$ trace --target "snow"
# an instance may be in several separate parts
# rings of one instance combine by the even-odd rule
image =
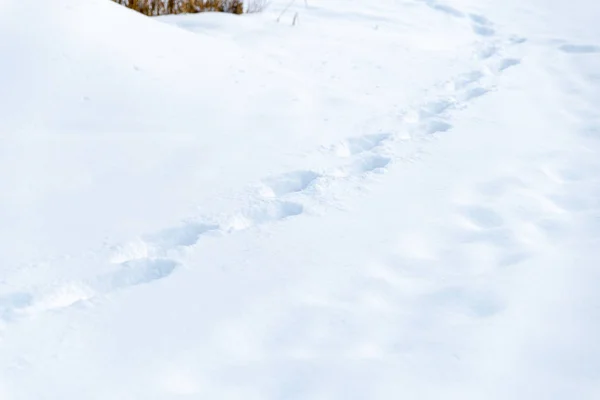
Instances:
[[[596,287],[600,277],[600,112],[599,4],[591,0],[504,0],[393,1],[339,0],[297,2],[286,11],[287,1],[275,0],[264,13],[241,16],[210,13],[149,19],[105,0],[0,1],[0,222],[0,398],[8,400],[53,399],[435,399],[595,399],[600,397],[600,305]]]

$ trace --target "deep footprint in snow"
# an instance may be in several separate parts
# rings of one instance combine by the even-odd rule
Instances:
[[[434,101],[427,104],[422,107],[419,112],[421,118],[424,118],[433,116],[437,116],[443,113],[455,105],[454,101],[447,99],[439,99],[441,100]]]
[[[92,299],[99,295],[106,294],[119,290],[151,282],[165,278],[172,274],[179,265],[176,261],[168,259],[139,259],[122,263],[116,271],[102,275],[92,280],[84,282],[72,282],[64,284],[47,293],[28,306],[28,311],[40,312],[64,309],[84,301]]]
[[[0,296],[0,320],[9,321],[15,319],[15,311],[26,308],[30,306],[33,300],[33,296],[31,294],[23,292],[17,292]]]
[[[334,148],[336,155],[340,157],[348,157],[369,151],[381,145],[392,137],[392,135],[388,133],[379,133],[377,134],[370,134],[354,138],[347,139]]]
[[[485,17],[481,15],[475,14],[469,14],[469,18],[476,24],[484,26],[492,26],[491,21],[490,21]]]
[[[475,55],[478,59],[483,60],[489,59],[490,58],[495,55],[499,52],[499,49],[495,44],[491,43],[483,43],[478,46],[475,50]]]
[[[478,82],[484,75],[481,71],[471,71],[471,72],[463,74],[459,76],[448,84],[450,90],[455,90],[462,89],[474,83]]]
[[[385,156],[377,155],[370,155],[370,156],[360,159],[354,162],[345,168],[340,171],[339,175],[343,177],[355,175],[362,175],[368,173],[372,173],[383,172],[387,166],[391,163],[391,158]]]
[[[422,128],[423,132],[427,135],[432,135],[438,133],[446,132],[450,130],[454,126],[442,120],[432,119],[424,124]]]
[[[179,247],[191,246],[197,243],[201,236],[209,232],[218,230],[220,226],[216,225],[191,222],[190,223],[186,223],[178,227],[165,229],[155,234],[149,235],[144,238],[149,244],[159,250],[163,251]]]
[[[600,46],[592,45],[581,45],[569,44],[565,44],[558,47],[562,52],[570,54],[587,54],[600,53]]]
[[[288,173],[272,178],[265,180],[263,183],[265,187],[262,193],[264,197],[276,197],[283,196],[287,194],[300,192],[305,190],[311,186],[315,181],[322,176],[318,173],[309,170],[305,171],[296,171]]]
[[[520,64],[521,60],[514,58],[507,58],[502,60],[501,60],[498,66],[498,71],[503,71],[509,68]]]
[[[462,98],[463,101],[468,101],[482,96],[489,92],[489,90],[485,88],[481,87],[476,87],[466,91]]]
[[[450,6],[443,4],[441,4],[434,0],[424,0],[427,5],[428,6],[434,10],[442,12],[450,16],[457,18],[464,18],[464,13]]]
[[[480,25],[476,24],[475,23],[472,27],[473,31],[478,35],[488,37],[495,35],[495,31],[492,27]]]
[[[509,42],[512,44],[521,44],[526,42],[527,40],[527,38],[513,35],[509,38]]]
[[[225,224],[226,230],[231,232],[243,230],[256,226],[285,219],[302,214],[305,208],[300,204],[287,201],[271,201],[249,207],[235,215]]]
[[[475,14],[470,14],[469,17],[472,22],[472,28],[475,33],[481,36],[489,37],[495,35],[495,30],[492,25],[491,21],[483,16]]]
[[[141,259],[126,262],[122,264],[118,270],[112,273],[101,276],[93,283],[90,286],[101,293],[107,293],[119,289],[138,285],[148,283],[165,278],[172,274],[179,265],[176,261],[169,259]]]
[[[39,312],[64,309],[80,302],[119,290],[156,281],[169,277],[180,265],[177,261],[167,258],[140,257],[121,262],[116,270],[83,282],[71,282],[60,286],[38,299],[26,293],[17,293],[4,296],[0,296],[0,319],[7,321],[12,319],[16,311],[23,309],[29,311]],[[291,202],[270,202],[253,207],[250,207],[235,217],[230,227],[232,231],[244,229],[253,226],[284,219],[301,214],[305,210],[302,205]],[[202,234],[222,228],[216,225],[190,223],[177,228],[167,229],[149,237],[149,244],[166,250],[182,246],[190,246],[196,243]]]
[[[387,157],[375,155],[367,158],[361,161],[355,165],[356,171],[363,173],[371,172],[384,169],[388,166],[391,161],[391,159]]]
[[[31,304],[26,310],[27,313],[32,314],[48,311],[58,310],[70,307],[95,297],[97,293],[94,288],[85,282],[79,281],[71,281],[53,287],[42,289],[40,293],[37,293],[34,300],[32,300]]]

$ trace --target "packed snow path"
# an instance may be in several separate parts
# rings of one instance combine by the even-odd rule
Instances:
[[[598,45],[567,26],[553,25],[551,31],[572,33],[569,39],[547,38],[531,16],[532,29],[517,18],[512,32],[512,3],[477,5],[466,0],[446,3],[426,0],[404,3],[393,10],[436,18],[461,32],[469,30],[472,57],[457,63],[461,68],[439,80],[413,101],[365,121],[365,133],[328,141],[315,140],[313,148],[287,164],[213,201],[223,206],[198,203],[199,211],[176,224],[170,224],[118,243],[108,240],[91,251],[4,266],[0,294],[0,397],[8,399],[64,398],[385,399],[396,398],[593,399],[600,395],[598,333],[599,304],[595,286],[598,279],[600,224],[600,171],[598,113]],[[209,36],[231,22],[221,16],[167,17],[165,21]],[[334,8],[298,5],[299,21],[333,13]],[[348,12],[346,17],[384,22],[386,14],[375,7],[365,14]],[[560,20],[560,6],[555,6],[552,16]],[[594,12],[600,7],[581,1]]]

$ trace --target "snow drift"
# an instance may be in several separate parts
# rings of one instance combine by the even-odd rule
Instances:
[[[510,398],[598,398],[598,281],[600,197],[598,42],[594,20],[600,10],[594,2],[447,1],[370,2],[363,0],[294,3],[275,1],[265,13],[246,16],[207,14],[149,19],[106,0],[3,1],[0,6],[0,395],[1,399],[271,399]]]

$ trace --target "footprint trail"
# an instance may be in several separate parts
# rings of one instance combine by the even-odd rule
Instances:
[[[327,151],[332,160],[338,160],[344,165],[321,170],[311,168],[301,169],[266,178],[259,182],[243,207],[221,216],[196,216],[175,226],[151,233],[116,247],[107,261],[113,270],[90,279],[66,281],[57,285],[0,295],[0,320],[5,322],[44,311],[59,310],[90,299],[117,291],[162,280],[176,273],[181,265],[181,254],[206,239],[216,240],[216,238],[268,224],[278,223],[304,214],[315,199],[325,196],[332,183],[345,184],[350,179],[363,185],[377,174],[384,174],[398,162],[413,159],[432,138],[446,134],[453,130],[452,117],[473,102],[496,90],[497,77],[505,71],[517,67],[521,62],[520,58],[503,56],[504,50],[524,42],[525,38],[511,36],[503,41],[490,20],[481,15],[469,14],[434,0],[419,1],[434,11],[456,19],[458,23],[469,24],[477,38],[474,64],[471,69],[446,82],[435,90],[436,95],[399,113],[397,118],[398,126],[393,133],[370,133],[348,138],[330,146]],[[467,206],[461,210],[463,219],[476,228],[494,233],[502,228],[502,219],[488,210]],[[600,52],[596,46],[564,44],[558,49],[566,53],[585,54]],[[523,253],[516,250],[507,262],[523,259]]]

